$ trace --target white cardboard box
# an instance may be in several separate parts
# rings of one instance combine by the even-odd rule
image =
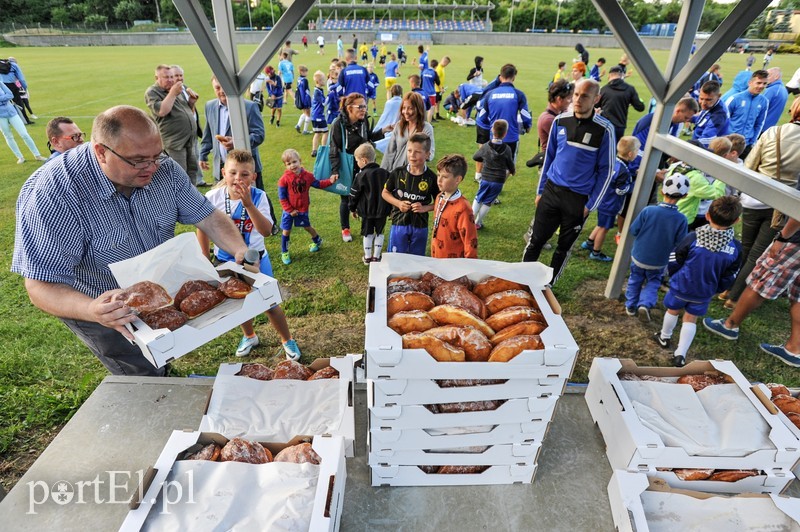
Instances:
[[[761,399],[763,397],[763,402],[770,413],[778,417],[795,437],[800,441],[800,428],[794,425],[790,419],[771,402],[771,392],[764,383],[760,383],[752,387],[753,392]],[[797,398],[800,393],[800,391],[793,389],[789,389],[791,395]]]
[[[341,423],[338,429],[330,435],[343,437],[345,441],[345,457],[354,457],[355,424],[354,409],[355,400],[354,395],[354,364],[362,355],[347,355],[343,357],[324,358],[315,360],[308,366],[314,371],[331,366],[339,371],[338,390],[335,397],[330,397],[329,401],[337,401],[342,409]],[[257,426],[258,416],[254,416],[252,422],[246,425],[236,426],[233,433],[222,435],[229,438],[238,436],[246,439],[258,441],[274,441],[269,437],[271,426]],[[243,363],[227,363],[220,365],[217,376],[223,376],[234,379],[245,379],[250,383],[256,382],[259,388],[268,393],[270,389],[278,390],[280,381],[255,381],[246,377],[235,376],[241,369]],[[213,419],[209,417],[208,410],[212,401],[217,401],[222,412],[226,409],[225,397],[216,397],[213,387],[199,429],[203,432],[210,432]],[[243,414],[242,409],[246,410],[247,405],[243,405],[241,401],[237,401],[235,406],[239,414]],[[301,428],[295,436],[312,436]],[[320,381],[310,381],[306,384],[312,386]],[[259,409],[252,405],[255,413]]]
[[[608,492],[612,515],[616,530],[620,532],[649,532],[651,528],[648,523],[641,497],[645,491],[654,490],[681,495],[699,500],[710,501],[711,506],[717,500],[730,500],[730,497],[694,491],[671,488],[661,479],[650,479],[644,474],[615,470],[608,486]],[[733,498],[764,499],[770,499],[776,508],[796,523],[800,525],[800,500],[773,494],[743,494]],[[681,516],[681,512],[675,512],[675,522],[672,526],[674,530],[687,530],[690,523],[681,523],[676,520]],[[723,532],[744,532],[743,529],[728,528]],[[700,530],[704,528],[692,528],[692,530]],[[702,522],[693,524],[702,526]]]
[[[780,469],[773,472],[766,472],[752,477],[748,477],[735,482],[727,482],[703,480],[695,481],[688,481],[680,480],[672,471],[661,471],[653,469],[646,471],[639,471],[647,474],[647,476],[661,479],[667,482],[669,486],[674,488],[717,493],[782,493],[795,479],[794,473]]]
[[[505,444],[489,446],[480,452],[438,452],[434,449],[402,450],[380,450],[372,448],[368,454],[369,466],[405,465],[534,465],[538,462],[538,458],[541,448],[541,443],[519,443],[517,444]]]
[[[378,380],[368,380],[368,388],[372,396],[373,404],[378,407],[397,405],[415,405],[437,403],[524,398],[528,397],[561,396],[566,386],[566,379],[510,379],[503,383],[496,384],[442,388],[433,379],[380,379]]]
[[[606,452],[612,468],[633,471],[654,469],[658,467],[673,468],[756,469],[774,474],[778,469],[788,473],[800,457],[800,447],[797,440],[778,417],[770,413],[761,401],[750,390],[751,385],[731,361],[718,360],[694,361],[682,368],[650,367],[639,368],[633,361],[625,359],[595,358],[590,369],[585,397],[592,417],[600,429],[606,442]],[[665,446],[660,436],[643,425],[618,378],[618,372],[626,372],[667,377],[702,373],[710,370],[717,370],[731,377],[768,424],[769,430],[768,438],[775,448],[755,451],[744,457],[730,457],[691,456],[682,448]]]
[[[544,285],[550,281],[551,269],[539,263],[510,263],[472,259],[453,259],[443,260],[396,253],[385,253],[381,262],[372,264],[370,268],[368,306],[365,320],[366,376],[372,379],[388,378],[395,379],[451,379],[472,378],[495,379],[515,379],[570,378],[575,361],[578,347],[560,314],[560,307],[551,290]],[[417,277],[429,271],[447,280],[465,275],[474,281],[479,281],[491,275],[528,285],[548,325],[540,336],[546,348],[540,350],[523,352],[508,362],[438,362],[422,349],[403,349],[401,336],[387,326],[387,279],[398,276]]]
[[[338,530],[343,506],[346,477],[343,438],[336,436],[315,436],[311,444],[321,459],[320,467],[309,531],[328,531],[333,532]],[[156,502],[173,465],[180,454],[197,443],[206,444],[214,441],[224,445],[227,439],[217,434],[194,431],[174,431],[153,467],[145,478],[146,487],[140,501],[131,500],[131,509],[121,527],[119,532],[135,532],[140,530],[151,511],[156,510]],[[193,494],[194,499],[214,497],[212,493],[202,493],[202,488],[197,486]],[[249,486],[238,486],[232,477],[231,489],[249,489]],[[269,463],[251,467],[269,467]],[[256,516],[258,509],[254,507],[253,511]]]
[[[372,486],[445,486],[470,485],[521,484],[529,484],[533,481],[538,465],[513,465],[493,466],[479,474],[428,474],[424,472],[415,465],[389,465],[385,466],[371,466]]]
[[[550,422],[533,422],[520,424],[502,424],[471,428],[482,432],[466,433],[459,433],[455,431],[451,434],[439,434],[439,432],[451,432],[446,429],[415,429],[393,430],[372,429],[368,431],[368,450],[372,451],[436,449],[441,449],[476,446],[542,442],[549,430]]]

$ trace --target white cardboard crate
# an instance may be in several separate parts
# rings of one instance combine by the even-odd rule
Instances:
[[[606,453],[612,468],[633,471],[654,469],[658,467],[671,468],[757,469],[764,471],[784,470],[788,473],[800,457],[800,447],[797,440],[783,423],[777,415],[771,414],[751,390],[751,385],[731,361],[718,360],[694,361],[682,368],[650,367],[638,367],[633,361],[624,359],[595,358],[590,369],[585,397],[592,417],[602,432],[606,445]],[[619,371],[660,376],[674,376],[702,373],[709,370],[717,370],[731,377],[766,421],[769,427],[768,438],[776,449],[755,451],[749,455],[741,457],[725,457],[691,456],[683,448],[667,447],[656,433],[645,427],[637,415],[618,378]]]
[[[331,435],[336,436],[343,436],[345,443],[345,457],[354,457],[355,424],[354,409],[355,400],[354,395],[354,364],[362,355],[347,355],[343,357],[324,358],[315,360],[308,366],[315,371],[330,366],[339,371],[339,386],[335,397],[329,399],[336,400],[345,407],[339,430]],[[236,434],[222,434],[228,438],[236,436],[257,441],[272,441],[268,436],[271,427],[265,426],[256,426],[255,422],[246,426],[237,427]],[[236,379],[247,379],[252,382],[250,378],[236,376],[242,367],[243,363],[225,363],[220,365],[217,376],[230,376]],[[212,421],[207,414],[209,405],[214,398],[214,391],[212,387],[199,430],[208,433]],[[257,381],[266,390],[275,387],[272,381]],[[311,434],[299,433],[294,436],[311,436]],[[242,408],[241,402],[236,403],[237,408]],[[224,405],[224,397],[219,399]],[[312,386],[314,381],[309,381]]]
[[[369,466],[405,465],[534,465],[538,462],[538,458],[541,448],[541,443],[500,444],[491,446],[480,452],[438,452],[434,449],[400,450],[378,449],[372,448],[368,455]]]
[[[551,269],[539,263],[510,263],[472,259],[454,259],[442,260],[397,253],[385,253],[381,262],[371,264],[369,280],[370,285],[365,323],[366,327],[365,348],[366,377],[373,379],[387,378],[394,379],[454,379],[471,378],[494,379],[517,379],[570,378],[575,361],[578,347],[560,314],[561,309],[551,290],[544,285],[550,281]],[[491,275],[528,285],[548,325],[547,329],[540,334],[545,349],[525,351],[508,362],[438,362],[422,349],[403,349],[401,336],[387,326],[387,279],[398,276],[416,277],[428,271],[448,280],[465,275],[474,281],[479,281]]]
[[[554,395],[561,396],[566,386],[566,379],[510,379],[500,384],[442,388],[433,379],[384,379],[368,380],[368,389],[372,395],[373,404],[378,407],[397,405],[414,405],[438,403],[538,397]]]
[[[771,493],[780,494],[796,479],[792,472],[782,469],[774,471],[763,472],[756,476],[750,477],[734,482],[727,482],[703,480],[699,481],[688,481],[680,480],[672,471],[660,471],[654,469],[646,471],[639,471],[647,474],[647,476],[665,480],[669,486],[674,488],[717,493]]]
[[[312,446],[321,459],[319,474],[309,531],[338,531],[343,507],[346,478],[346,471],[343,438],[336,436],[314,436]],[[143,494],[140,500],[131,500],[130,509],[121,527],[119,532],[135,532],[140,530],[151,511],[155,509],[159,494],[179,454],[197,443],[206,444],[213,441],[224,445],[227,439],[217,434],[194,431],[174,431],[153,467],[149,469],[145,477],[146,487],[139,487]],[[202,492],[202,488],[198,486],[194,491],[193,498],[206,498],[212,496]],[[250,487],[237,485],[234,478],[231,478],[231,489],[250,489]],[[269,463],[252,467],[269,467]],[[257,508],[253,508],[254,514],[257,515]],[[134,497],[141,492],[137,491]]]
[[[433,433],[436,429],[408,429],[398,430],[371,428],[368,432],[368,450],[404,450],[437,449],[487,445],[526,443],[542,442],[548,432],[550,423],[545,421],[538,422],[490,425],[479,428],[483,431],[466,434],[444,434],[440,435]]]
[[[608,485],[608,495],[615,527],[618,532],[646,532],[650,531],[641,498],[642,493],[651,489],[680,494],[703,500],[707,500],[722,497],[729,497],[694,491],[671,488],[661,479],[648,479],[646,474],[615,470]],[[774,494],[743,494],[736,497],[769,498],[778,509],[800,525],[800,499],[792,498]],[[683,525],[676,523],[675,530],[681,530]],[[745,532],[738,530],[727,530],[723,532]]]
[[[471,485],[522,484],[529,484],[533,481],[538,465],[513,465],[493,466],[479,474],[427,474],[414,465],[405,466],[399,465],[371,466],[372,486],[446,486]]]
[[[800,441],[800,429],[791,422],[791,420],[771,402],[771,393],[765,384],[760,383],[753,386],[752,390],[763,402],[770,413],[778,417],[795,437]],[[789,389],[791,395],[797,398],[800,394],[800,390],[794,389]]]
[[[143,354],[155,367],[161,367],[174,360],[213,340],[219,336],[281,303],[281,296],[277,281],[273,278],[260,273],[253,273],[245,269],[240,265],[228,262],[220,265],[217,269],[221,277],[236,275],[255,289],[243,299],[228,299],[208,312],[188,322],[174,331],[167,329],[152,329],[142,321],[138,319],[131,323],[131,328],[136,342]]]

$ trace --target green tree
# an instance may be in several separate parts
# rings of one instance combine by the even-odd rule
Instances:
[[[140,2],[133,0],[123,0],[115,6],[113,11],[115,19],[119,21],[132,22],[141,18],[144,11],[142,4]]]
[[[561,16],[564,22],[564,26],[576,30],[588,30],[597,29],[602,31],[606,28],[605,24],[591,0],[571,0],[569,3],[565,2],[562,6]]]

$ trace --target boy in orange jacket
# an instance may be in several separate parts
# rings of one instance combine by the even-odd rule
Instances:
[[[477,234],[471,205],[462,195],[458,188],[467,171],[467,161],[462,155],[453,154],[444,156],[437,164],[438,177],[437,182],[440,193],[436,198],[434,209],[434,221],[431,245],[431,256],[435,258],[477,258],[478,244]]]

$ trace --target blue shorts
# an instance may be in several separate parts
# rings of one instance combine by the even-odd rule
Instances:
[[[328,123],[324,120],[312,120],[312,125],[314,133],[323,133],[328,132]]]
[[[427,248],[428,227],[418,228],[408,225],[392,225],[390,232],[390,237],[389,250],[392,252],[403,253],[407,253],[421,256],[425,256],[425,252]]]
[[[290,230],[292,226],[299,227],[307,227],[311,226],[308,213],[299,213],[295,216],[291,216],[288,212],[283,212],[281,219],[281,224],[280,226],[282,230]]]
[[[274,98],[272,108],[275,109],[280,109],[283,107],[283,103],[284,97],[279,97],[281,98]]]
[[[479,203],[485,205],[492,205],[494,201],[499,195],[503,188],[504,183],[488,182],[485,180],[481,180],[475,200]]]
[[[606,229],[612,229],[616,224],[617,213],[612,213],[597,211],[597,226]]]
[[[663,303],[666,308],[672,310],[679,310],[684,309],[686,312],[696,316],[704,316],[707,312],[710,302],[711,301],[699,302],[691,302],[674,296],[671,290],[664,296]]]

